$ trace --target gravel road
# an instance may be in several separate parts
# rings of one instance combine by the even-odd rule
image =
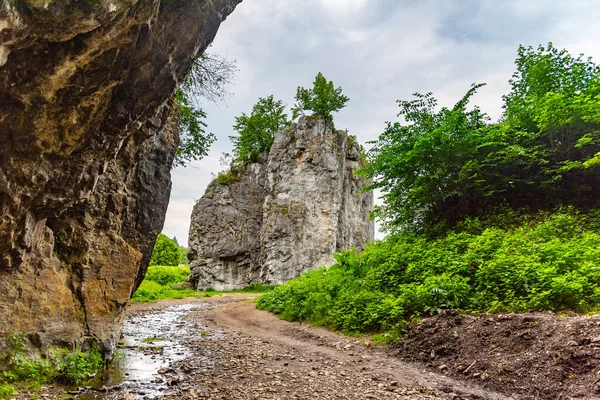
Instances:
[[[171,373],[177,380],[173,393],[164,397],[170,399],[383,399],[509,399],[507,397],[453,380],[443,375],[427,372],[387,355],[385,347],[370,346],[366,340],[346,337],[328,330],[280,320],[275,315],[255,309],[251,296],[230,296],[210,299],[210,306],[191,311],[185,318],[187,328],[191,327],[186,345],[191,349],[192,356],[174,364]],[[163,307],[167,304],[156,303],[148,308]],[[142,312],[141,307],[132,311]]]

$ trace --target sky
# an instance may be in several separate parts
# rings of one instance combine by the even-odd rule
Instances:
[[[231,152],[234,118],[244,112],[249,114],[257,98],[272,95],[292,107],[297,86],[310,87],[317,73],[321,72],[350,98],[348,106],[333,117],[337,128],[349,130],[362,144],[377,139],[387,121],[398,121],[398,99],[409,100],[414,92],[433,92],[441,106],[453,106],[466,92],[472,83],[487,83],[472,100],[496,120],[502,113],[502,95],[509,91],[508,81],[515,70],[514,61],[519,44],[535,46],[551,42],[558,48],[565,48],[573,55],[585,54],[600,63],[600,46],[596,45],[600,32],[600,1],[590,0],[250,0],[244,0],[222,24],[209,51],[236,62],[238,70],[227,100],[216,104],[207,102],[202,105],[207,114],[208,130],[217,136],[208,156],[185,167],[177,167],[172,172],[173,185],[163,233],[186,245],[192,208],[216,174],[225,168],[218,162],[224,152]]]

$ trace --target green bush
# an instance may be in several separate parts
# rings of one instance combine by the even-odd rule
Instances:
[[[370,245],[362,253],[346,252],[336,255],[337,262],[334,266],[311,271],[261,296],[257,302],[258,308],[278,313],[283,319],[308,321],[352,334],[385,332],[378,340],[397,336],[412,318],[433,313],[440,309],[453,309],[474,312],[569,310],[584,312],[595,310],[600,304],[600,235],[597,228],[597,213],[581,214],[570,208],[554,214],[541,214],[530,218],[522,225],[502,228],[482,228],[485,224],[478,221],[465,222],[463,232],[451,232],[439,239],[429,239],[411,234],[400,234]]]
[[[188,276],[190,272],[190,266],[150,266],[147,272],[145,277],[145,281],[149,281],[157,283],[162,286],[171,286],[175,284],[186,282]]]
[[[241,180],[241,178],[237,171],[232,170],[228,170],[226,171],[221,172],[217,175],[216,180],[217,184],[224,185],[230,185]]]
[[[26,382],[29,387],[34,387],[44,383],[58,382],[68,384],[79,384],[93,378],[104,366],[104,360],[100,349],[95,342],[88,351],[84,352],[77,348],[73,350],[61,349],[54,349],[45,358],[32,358],[27,355],[26,338],[25,334],[14,334],[8,337],[8,349],[2,356],[5,367],[0,378],[0,399],[8,398],[16,391],[12,383]]]
[[[175,240],[172,239],[161,233],[157,236],[149,265],[154,266],[158,265],[175,266],[179,265],[180,258],[181,258],[179,246]]]

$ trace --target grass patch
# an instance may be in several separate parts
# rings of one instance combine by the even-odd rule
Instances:
[[[41,388],[42,384],[57,383],[76,385],[90,381],[100,371],[106,366],[98,345],[94,343],[88,351],[60,349],[53,349],[44,357],[33,358],[27,355],[27,336],[23,334],[13,334],[8,337],[8,350],[0,355],[5,366],[0,375],[0,399],[7,399],[13,397],[19,389],[34,390]]]
[[[260,284],[253,284],[243,289],[227,291],[216,291],[213,289],[208,289],[204,291],[199,291],[191,289],[175,288],[172,286],[186,282],[190,272],[189,266],[150,266],[144,280],[131,299],[132,302],[153,302],[158,300],[167,299],[199,298],[232,293],[264,293],[272,290],[273,286],[269,286]]]
[[[142,340],[143,343],[151,344],[157,342],[161,341],[165,341],[166,339],[158,337],[150,337]]]
[[[11,398],[16,392],[16,388],[12,385],[8,383],[4,382],[0,382],[0,400],[7,400]]]
[[[221,185],[230,185],[237,182],[241,181],[241,178],[238,172],[234,170],[228,170],[219,173],[216,178],[216,182]]]

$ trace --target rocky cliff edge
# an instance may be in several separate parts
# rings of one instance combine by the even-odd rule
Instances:
[[[0,4],[0,210],[0,341],[12,332],[26,333],[32,347],[44,350],[56,345],[73,347],[95,341],[101,343],[107,356],[111,354],[118,339],[124,308],[145,274],[154,240],[162,228],[171,186],[170,169],[178,142],[177,115],[172,99],[174,89],[189,70],[195,57],[202,53],[213,39],[220,24],[240,0],[90,0],[68,1],[2,0]]]
[[[241,288],[253,283],[271,284],[284,282],[312,269],[334,264],[332,254],[343,249],[361,248],[374,237],[374,224],[368,217],[373,204],[373,193],[359,191],[367,182],[354,174],[360,165],[360,148],[354,137],[333,128],[333,124],[320,117],[302,117],[297,124],[277,134],[269,153],[256,163],[246,164],[232,181],[220,185],[216,179],[208,187],[205,195],[194,205],[189,238],[191,274],[190,281],[195,288],[225,290]]]

